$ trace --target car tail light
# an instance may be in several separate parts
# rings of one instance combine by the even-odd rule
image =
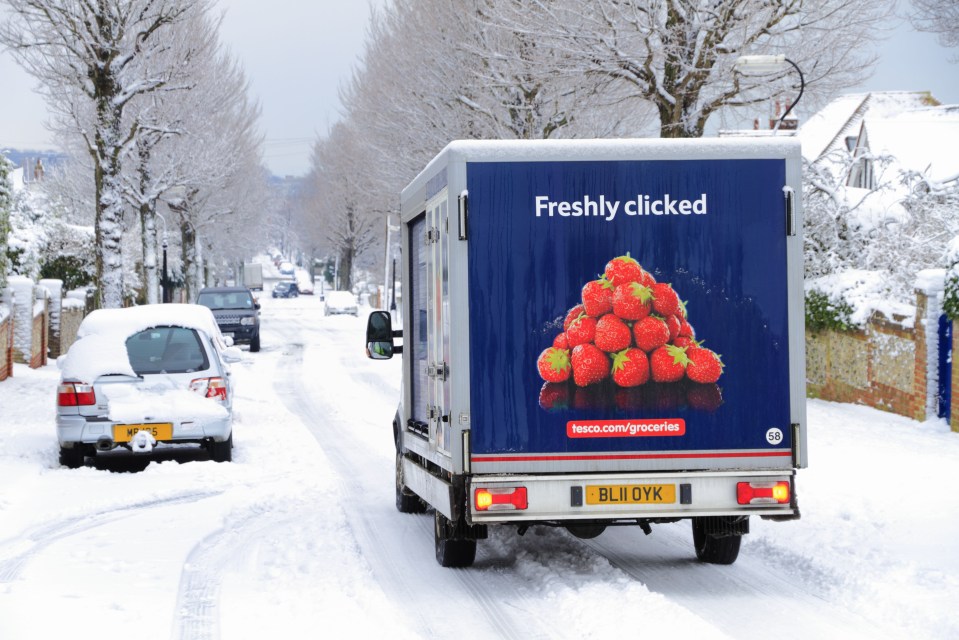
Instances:
[[[476,511],[521,510],[528,509],[527,491],[526,487],[515,487],[501,488],[479,488],[475,490],[474,498]]]
[[[227,387],[223,378],[219,377],[195,379],[191,382],[190,388],[194,391],[202,394],[207,398],[212,398],[222,402],[227,401]]]
[[[789,482],[782,481],[778,482],[741,482],[737,484],[737,500],[740,505],[757,504],[785,504],[790,502],[791,492]]]
[[[58,386],[58,406],[89,406],[97,404],[93,386],[85,383],[63,383]]]

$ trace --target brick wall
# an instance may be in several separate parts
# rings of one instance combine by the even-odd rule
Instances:
[[[0,382],[13,375],[13,316],[8,312],[5,313],[5,308],[0,306]]]
[[[82,304],[71,304],[71,300],[68,298],[63,301],[61,309],[59,343],[60,355],[65,354],[76,340],[78,328],[86,314],[86,307]]]
[[[48,347],[48,306],[46,298],[42,300],[37,300],[34,306],[32,325],[31,347],[29,365],[32,368],[38,368],[47,365]]]
[[[927,398],[926,371],[926,345],[925,324],[914,319],[899,318],[892,320],[878,313],[868,320],[865,330],[842,332],[835,331],[806,332],[807,392],[809,396],[833,401],[863,404],[919,420],[925,420]],[[917,317],[923,318],[926,310],[922,303],[925,296],[919,294]]]

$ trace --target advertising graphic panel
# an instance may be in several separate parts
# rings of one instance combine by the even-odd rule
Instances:
[[[785,160],[755,160],[524,162],[470,163],[467,170],[470,205],[469,269],[471,446],[474,454],[535,452],[540,453],[786,449],[790,447],[786,234],[783,195]]]

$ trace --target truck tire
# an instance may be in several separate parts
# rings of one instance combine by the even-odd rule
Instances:
[[[734,563],[738,557],[742,538],[741,534],[726,535],[722,537],[706,534],[705,518],[692,518],[692,524],[694,545],[697,557],[700,561],[713,564],[729,565]]]
[[[250,352],[260,352],[260,337],[258,333],[251,339],[250,346]]]
[[[413,513],[417,514],[426,512],[426,506],[418,496],[407,489],[403,482],[402,473],[402,454],[398,452],[396,454],[395,484],[396,498],[396,507],[399,512],[404,513]]]
[[[435,553],[437,561],[442,567],[461,568],[472,566],[475,558],[477,543],[475,539],[456,539],[452,538],[454,526],[444,515],[437,510],[434,514],[434,533]]]

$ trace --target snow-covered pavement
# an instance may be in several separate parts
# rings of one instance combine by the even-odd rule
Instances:
[[[114,472],[131,466],[114,458],[74,471],[58,466],[54,419],[55,364],[36,371],[17,365],[14,377],[0,384],[0,638],[217,638],[316,637],[327,631],[368,638],[388,630],[393,638],[609,638],[666,633],[672,637],[791,638],[828,637],[959,638],[959,552],[959,495],[952,488],[959,463],[959,437],[937,422],[923,424],[861,407],[809,401],[810,469],[800,471],[797,484],[803,517],[798,522],[774,523],[754,519],[737,563],[727,568],[695,562],[688,523],[657,526],[648,538],[636,527],[610,529],[594,541],[580,541],[559,530],[534,528],[523,537],[496,528],[480,545],[475,566],[466,570],[441,569],[434,560],[430,516],[399,514],[393,506],[393,452],[391,422],[399,389],[399,361],[373,362],[362,356],[363,317],[324,317],[317,297],[274,300],[263,294],[263,350],[233,367],[237,385],[234,463],[217,465],[200,454],[166,456],[137,473]]]

